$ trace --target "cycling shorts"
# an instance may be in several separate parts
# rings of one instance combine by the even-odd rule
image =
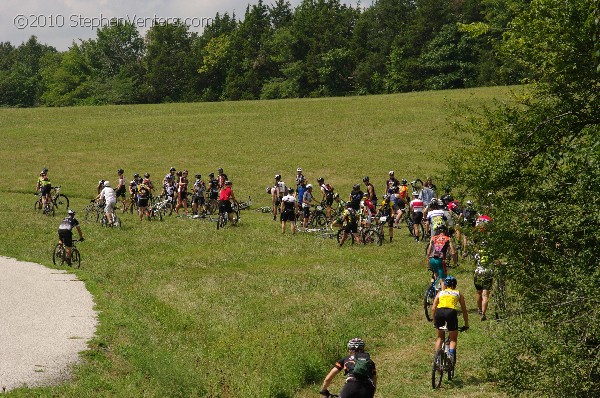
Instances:
[[[446,308],[437,308],[435,314],[434,322],[434,326],[439,329],[445,325],[447,325],[447,331],[454,331],[458,330],[458,318],[456,309]]]
[[[232,213],[233,211],[231,204],[232,203],[228,200],[220,200],[219,203],[219,212],[222,213]]]
[[[423,213],[421,212],[413,212],[412,217],[413,224],[421,224],[423,219]]]
[[[375,389],[373,385],[370,381],[366,381],[348,380],[341,389],[340,394],[340,398],[355,398],[353,397],[362,398],[373,398],[375,393]]]
[[[104,211],[105,209],[105,213],[109,213],[114,212],[115,204],[116,206],[116,201],[106,201]]]
[[[283,222],[288,221],[295,222],[295,212],[292,208],[291,210],[284,210],[281,214],[281,221]]]
[[[126,190],[124,186],[115,191],[116,194],[116,198],[121,197],[125,198],[125,196]]]
[[[194,194],[192,198],[192,203],[197,204],[204,205],[205,201],[204,195]]]
[[[73,245],[73,240],[72,235],[73,237],[72,231],[67,229],[59,229],[58,232],[59,239],[62,241],[64,246],[67,247],[72,247]]]
[[[147,198],[138,198],[138,207],[147,207],[148,205],[149,199]]]
[[[334,194],[332,193],[326,195],[326,199],[325,201],[327,206],[331,206],[333,204],[334,198]]]
[[[442,279],[443,280],[446,276],[447,270],[444,262],[443,259],[439,258],[432,257],[429,261],[430,268],[432,272],[433,272],[437,275],[438,279]]]
[[[347,233],[357,233],[358,227],[356,222],[348,222],[344,227],[344,231]]]
[[[52,185],[49,184],[41,186],[41,189],[40,189],[42,196],[50,196],[52,187],[50,186]]]

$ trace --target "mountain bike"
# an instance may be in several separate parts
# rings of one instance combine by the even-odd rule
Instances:
[[[47,201],[45,205],[43,205],[42,197],[41,194],[40,194],[34,205],[34,209],[36,212],[39,211],[46,215],[53,216],[55,215],[55,207],[51,201]]]
[[[216,222],[217,220],[217,230],[220,229],[224,228],[229,221],[229,213],[220,209],[219,208],[219,212]],[[232,210],[233,216],[231,221],[232,225],[236,225],[239,220],[239,209],[237,205],[238,204],[232,204]]]
[[[84,214],[85,212],[84,219],[87,221],[93,221],[98,222],[103,212],[103,205],[99,202],[93,199],[92,199],[88,205],[83,208]]]
[[[61,241],[55,245],[53,252],[52,259],[54,265],[59,265],[61,266],[67,261],[66,256],[66,249]],[[73,244],[71,252],[71,262],[70,266],[75,266],[76,268],[80,268],[81,262],[81,257],[80,253],[75,244],[81,240],[73,240]]]
[[[105,212],[102,212],[102,217],[100,221],[100,222],[103,227],[111,227],[120,228],[122,224],[121,225],[121,220],[116,214],[113,207],[113,209],[111,213],[113,221],[112,223],[108,223],[108,218]]]
[[[67,196],[61,193],[61,186],[60,185],[52,187],[52,192],[50,196],[50,202],[53,208],[58,210],[62,208],[67,209],[69,208],[69,200]],[[39,193],[39,197],[34,206],[35,210],[42,210],[42,197]],[[44,214],[50,214],[45,209]],[[52,215],[54,215],[54,211],[52,211]]]
[[[449,355],[450,343],[449,334],[446,333],[447,329],[446,325],[438,329],[444,331],[444,336],[442,340],[442,344],[440,348],[434,355],[431,378],[432,384],[432,388],[435,389],[440,387],[443,377],[445,371],[449,382],[453,379],[456,365],[456,357],[453,363]],[[459,333],[468,330],[464,327],[459,328]]]
[[[327,216],[325,212],[325,208],[323,204],[315,205],[314,209],[310,213],[308,222],[308,226],[312,228],[322,228],[327,226],[328,221]]]
[[[383,234],[380,230],[379,226],[371,224],[373,225],[367,227],[362,230],[361,237],[362,243],[366,245],[366,244],[375,243],[379,246],[381,246],[383,242],[384,238]]]
[[[433,302],[437,294],[441,288],[441,280],[435,278],[435,276],[432,271],[431,278],[431,282],[428,286],[425,291],[423,302],[424,311],[427,321],[432,322],[433,320],[432,313],[431,313]]]

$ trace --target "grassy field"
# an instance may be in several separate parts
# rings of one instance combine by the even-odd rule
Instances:
[[[160,223],[141,223],[132,215],[123,215],[123,229],[107,231],[96,224],[82,224],[86,240],[79,245],[83,257],[82,269],[75,271],[93,293],[100,316],[100,326],[82,365],[76,367],[73,380],[61,386],[11,392],[10,396],[223,397],[316,397],[319,385],[335,360],[345,354],[345,343],[351,337],[362,336],[377,365],[380,383],[376,397],[503,396],[494,384],[487,382],[479,359],[493,347],[494,323],[480,323],[474,311],[471,331],[460,336],[459,365],[455,381],[432,393],[429,372],[435,331],[422,315],[421,298],[428,280],[422,246],[410,240],[404,230],[396,230],[395,240],[380,247],[336,247],[335,242],[301,234],[295,237],[280,234],[280,226],[267,215],[250,210],[242,213],[241,225],[218,232],[211,222],[171,217]],[[0,184],[1,254],[49,266],[60,215],[50,218],[33,213],[35,182],[40,169],[46,165],[53,184],[61,184],[75,210],[81,210],[94,195],[98,179],[116,180],[116,168],[124,168],[126,175],[149,172],[157,184],[172,165],[204,176],[222,166],[230,177],[239,200],[251,196],[255,207],[271,204],[265,190],[277,172],[292,186],[296,167],[302,167],[310,182],[323,175],[343,197],[367,174],[380,194],[388,170],[395,170],[397,178],[436,177],[444,171],[444,160],[464,138],[451,130],[451,122],[477,108],[508,97],[508,88],[481,89],[364,97],[250,102],[0,110]],[[470,265],[465,263],[455,273],[471,307],[475,308]],[[340,376],[333,390],[341,388]]]

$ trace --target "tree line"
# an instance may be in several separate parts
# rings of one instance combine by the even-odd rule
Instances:
[[[95,39],[75,41],[64,53],[39,42],[35,36],[16,47],[7,42],[0,43],[0,106],[53,106],[265,99],[356,95],[458,88],[517,83],[527,76],[524,69],[505,61],[497,51],[503,33],[513,18],[529,4],[528,0],[377,0],[369,8],[347,6],[338,0],[304,0],[294,9],[287,0],[278,0],[268,5],[259,0],[257,4],[247,6],[243,19],[227,13],[217,15],[201,34],[193,33],[182,23],[158,24],[151,27],[143,38],[134,26],[123,21],[100,28]]]

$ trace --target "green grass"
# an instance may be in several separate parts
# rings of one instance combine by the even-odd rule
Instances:
[[[96,336],[71,382],[59,386],[12,392],[13,396],[86,396],[312,397],[334,361],[343,354],[348,338],[363,336],[377,364],[380,383],[377,397],[420,396],[502,396],[495,385],[486,381],[480,358],[492,346],[493,323],[482,324],[473,318],[473,330],[460,336],[457,379],[432,394],[429,374],[435,332],[422,316],[421,297],[428,281],[422,247],[411,241],[404,230],[396,230],[395,242],[381,247],[336,247],[335,242],[306,235],[280,235],[280,226],[267,215],[251,211],[243,211],[240,226],[217,232],[214,224],[171,217],[160,223],[139,223],[135,216],[123,215],[123,229],[107,231],[96,224],[82,224],[86,240],[78,246],[82,254],[82,268],[76,272],[94,296],[101,319]],[[116,168],[124,168],[129,180],[134,172],[149,172],[156,184],[172,166],[204,175],[223,166],[241,200],[251,195],[256,207],[270,204],[264,189],[278,172],[291,186],[297,166],[303,167],[310,182],[323,175],[343,197],[367,174],[380,194],[388,170],[394,169],[398,178],[437,176],[444,170],[444,160],[463,138],[450,130],[451,120],[475,107],[493,104],[493,98],[508,98],[506,87],[398,95],[307,100],[66,108],[0,109],[0,163],[0,216],[2,227],[0,254],[49,266],[59,219],[33,214],[35,178],[43,166],[49,167],[52,183],[62,185],[74,209],[81,210],[93,195],[99,178],[116,181]],[[471,268],[466,264],[456,272],[470,307],[474,308]]]

